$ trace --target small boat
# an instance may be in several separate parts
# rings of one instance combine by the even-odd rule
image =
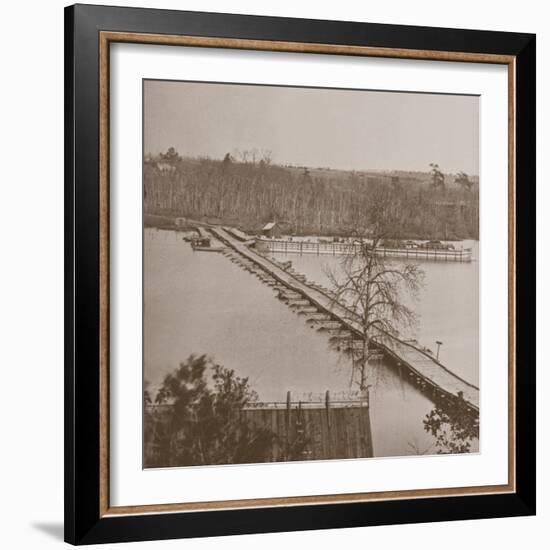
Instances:
[[[198,237],[200,238],[195,238],[191,240],[191,245],[194,251],[215,252],[223,252],[226,248],[223,246],[212,246],[210,238]]]
[[[222,246],[214,247],[210,246],[206,247],[200,246],[193,246],[193,250],[195,251],[212,252],[223,252],[227,249],[226,248]]]

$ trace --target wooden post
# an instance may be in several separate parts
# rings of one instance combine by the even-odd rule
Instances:
[[[286,445],[285,454],[288,461],[290,459],[289,455],[290,437],[291,415],[291,392],[287,390],[286,409]]]
[[[328,429],[330,430],[331,426],[330,407],[330,394],[328,389],[326,392],[325,399],[327,422]]]

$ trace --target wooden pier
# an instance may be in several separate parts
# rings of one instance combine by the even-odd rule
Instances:
[[[353,319],[354,315],[346,306],[335,301],[328,290],[282,268],[278,263],[258,254],[221,227],[213,226],[208,228],[216,237],[227,245],[234,255],[233,260],[248,269],[262,274],[264,282],[273,281],[277,284],[271,286],[286,299],[303,300],[308,304],[300,305],[298,311],[304,313],[308,319],[313,319],[320,314],[325,315],[332,321],[336,321],[347,331],[359,338],[362,332],[361,323]],[[396,365],[407,372],[411,382],[437,400],[463,398],[473,410],[479,411],[479,388],[465,380],[448,369],[428,352],[385,332],[379,331],[379,337],[375,338],[378,349],[392,359]]]

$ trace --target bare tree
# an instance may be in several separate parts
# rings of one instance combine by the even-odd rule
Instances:
[[[433,189],[438,189],[445,190],[445,180],[444,175],[440,169],[439,165],[435,163],[430,163],[431,171],[431,180],[430,187]]]
[[[465,190],[470,191],[472,190],[473,186],[473,181],[471,181],[466,173],[462,171],[461,171],[459,172],[458,172],[455,178],[455,183],[456,183]]]
[[[271,164],[272,160],[272,151],[268,149],[264,149],[262,150],[261,151],[261,158],[260,162],[261,162],[265,165],[269,166]]]
[[[356,326],[360,332],[360,339],[355,338],[351,346],[352,366],[351,380],[364,392],[368,386],[368,364],[373,355],[379,353],[378,344],[399,334],[400,330],[410,328],[417,323],[417,315],[404,303],[403,296],[405,291],[415,299],[423,282],[424,274],[417,264],[392,260],[383,254],[383,243],[394,235],[398,220],[392,214],[393,206],[390,196],[386,192],[378,195],[378,200],[371,204],[370,213],[371,228],[356,231],[349,245],[349,253],[343,256],[339,272],[329,269],[325,270],[332,286],[333,301],[345,306],[346,311],[345,318]]]

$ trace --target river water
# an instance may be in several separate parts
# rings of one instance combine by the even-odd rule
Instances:
[[[333,394],[357,389],[350,386],[351,365],[349,358],[331,348],[327,336],[310,328],[304,318],[276,298],[272,289],[221,254],[193,251],[180,233],[146,228],[144,235],[144,379],[157,388],[165,376],[191,355],[207,354],[215,361],[236,371],[239,376],[247,377],[262,401],[285,401],[288,389],[295,395],[322,394],[328,389]],[[435,338],[443,341],[440,358],[445,364],[473,382],[477,381],[477,263],[467,264],[422,263],[426,276],[426,285],[415,308],[422,317],[417,335],[420,343],[432,348]],[[371,422],[375,456],[392,456],[434,452],[433,439],[423,429],[422,419],[434,406],[431,401],[403,379],[397,370],[381,361],[372,365],[370,375]],[[295,255],[290,258],[295,268],[312,280],[325,281],[324,263],[333,262],[332,269],[337,269],[337,258]]]

